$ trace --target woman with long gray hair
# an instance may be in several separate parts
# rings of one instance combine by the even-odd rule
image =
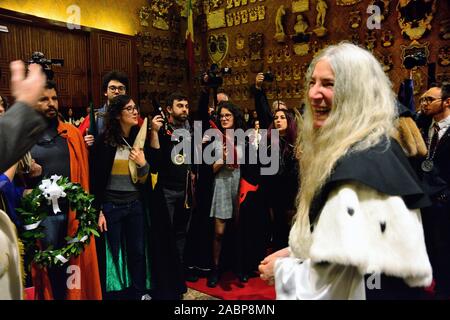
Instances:
[[[390,82],[378,62],[371,53],[352,44],[343,43],[325,48],[312,62],[306,76],[306,104],[303,127],[299,141],[300,153],[301,187],[297,198],[298,208],[294,224],[290,231],[289,246],[265,258],[260,265],[261,277],[269,281],[275,279],[277,299],[366,299],[364,275],[381,274],[381,287],[385,298],[402,297],[394,294],[410,294],[404,283],[411,287],[421,287],[429,285],[432,279],[431,267],[426,250],[419,209],[430,204],[422,189],[400,146],[391,136],[395,128],[395,101]]]

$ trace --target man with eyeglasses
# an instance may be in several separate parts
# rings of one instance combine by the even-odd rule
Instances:
[[[42,168],[42,175],[29,182],[29,187],[33,188],[39,185],[44,178],[49,178],[54,175],[68,177],[71,182],[79,184],[89,193],[89,175],[87,150],[83,137],[76,127],[71,124],[60,121],[58,115],[58,94],[55,81],[47,81],[45,88],[37,104],[37,108],[46,118],[48,125],[42,136],[31,149],[31,156]],[[101,292],[97,262],[95,243],[93,236],[80,256],[71,258],[68,263],[61,267],[54,267],[42,269],[33,265],[33,281],[38,299],[45,299],[69,300],[76,299],[101,299]],[[72,236],[77,228],[77,222],[74,211],[70,208],[66,198],[58,199],[61,212],[56,214],[51,213],[41,224],[45,229],[45,238],[40,241],[43,248],[49,247],[60,248],[66,245],[65,237]],[[75,265],[80,268],[82,288],[67,287],[68,267]]]
[[[427,143],[428,154],[424,159],[420,159],[419,174],[426,190],[432,201],[432,206],[422,210],[423,224],[428,253],[433,270],[433,274],[436,284],[435,288],[436,298],[441,299],[450,299],[450,164],[450,84],[445,84],[440,87],[432,87],[423,94],[420,99],[421,113],[431,118],[431,124],[423,125],[421,129],[424,139]]]
[[[95,120],[98,133],[99,135],[104,131],[104,118],[106,114],[108,106],[113,98],[117,96],[126,94],[129,86],[129,81],[128,77],[125,73],[118,71],[114,70],[104,75],[102,82],[102,88],[104,96],[107,97],[107,100],[103,106],[96,111],[96,115]],[[94,136],[90,133],[86,131],[90,125],[90,117],[88,114],[79,127],[80,132],[85,136],[84,139],[87,146],[91,146],[94,142]]]

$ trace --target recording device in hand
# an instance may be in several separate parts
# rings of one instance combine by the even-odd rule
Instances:
[[[28,62],[28,64],[33,64],[33,63],[41,65],[42,68],[48,80],[52,80],[54,77],[54,71],[52,70],[52,66],[64,66],[64,60],[62,59],[49,59],[45,58],[45,55],[41,52],[36,51],[32,54],[31,58]]]
[[[207,71],[203,73],[200,77],[202,84],[206,85],[211,88],[217,88],[223,84],[223,76],[232,74],[232,69],[228,67],[219,68],[218,64],[213,63]],[[208,79],[205,83],[204,78],[205,73],[208,77]]]
[[[162,125],[163,131],[164,132],[168,132],[166,131],[170,128],[169,127],[168,119],[162,107],[158,101],[154,96],[152,99],[152,103],[154,111],[152,117],[153,115],[153,117],[158,115],[162,117],[163,121],[163,127]]]
[[[263,74],[264,78],[264,81],[269,82],[273,82],[275,77],[273,73],[269,71],[268,71]]]
[[[418,66],[422,66],[426,65],[427,61],[427,59],[424,52],[420,51],[416,51],[405,56],[404,59],[403,64],[406,69],[411,69]]]

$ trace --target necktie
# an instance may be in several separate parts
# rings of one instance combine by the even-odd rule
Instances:
[[[438,124],[436,123],[434,123],[433,128],[433,134],[429,148],[429,159],[432,159],[434,156],[436,149],[438,141],[438,136],[440,128]]]

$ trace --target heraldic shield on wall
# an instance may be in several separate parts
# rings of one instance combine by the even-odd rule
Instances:
[[[397,5],[398,17],[398,22],[403,36],[412,40],[420,39],[426,32],[431,30],[431,22],[433,19],[436,8],[436,0],[399,0]]]
[[[212,63],[220,64],[226,56],[228,52],[229,44],[229,42],[227,34],[223,33],[224,34],[220,34],[210,35],[208,39],[208,52],[210,59],[214,62]]]

